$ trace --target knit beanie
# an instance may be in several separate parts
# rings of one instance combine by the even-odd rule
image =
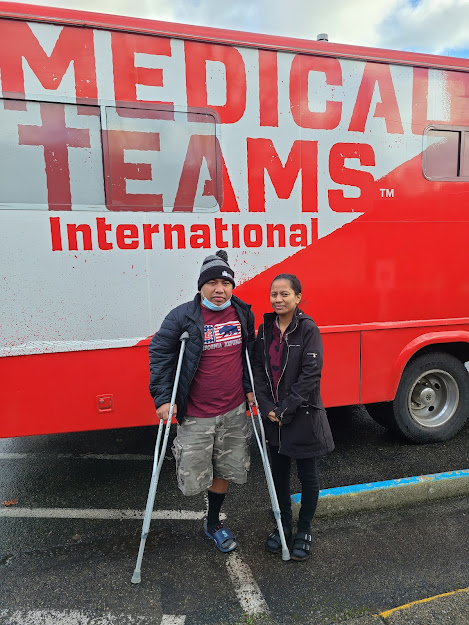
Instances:
[[[228,256],[225,250],[218,250],[215,255],[210,255],[205,258],[202,265],[198,282],[198,289],[199,291],[204,284],[210,280],[219,278],[229,280],[235,288],[234,273],[228,263]]]

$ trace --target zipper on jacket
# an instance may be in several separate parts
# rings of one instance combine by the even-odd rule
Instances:
[[[269,381],[269,383],[273,400],[276,404],[276,401],[271,378],[268,370],[267,363],[266,340],[265,342],[265,330],[264,333],[264,338],[263,336],[264,342],[264,365],[267,378]]]
[[[190,392],[190,387],[195,376],[202,356],[202,353],[201,353],[196,363],[193,374],[192,374],[188,387]],[[189,393],[188,396],[189,398]]]
[[[264,344],[264,366],[266,374],[267,379],[268,379],[271,391],[273,401],[276,403],[271,377],[268,370],[267,361],[266,343],[265,336],[265,324],[264,326],[263,336]],[[280,424],[278,428],[279,447],[279,451],[280,453],[281,444],[280,429],[281,431]]]
[[[196,319],[192,316],[187,315],[191,320],[195,322],[196,326],[200,331],[201,329],[202,342],[202,349],[199,355],[191,377],[188,386],[188,393],[187,400],[189,397],[190,387],[195,376],[202,356],[203,355],[204,339],[204,337],[203,318],[201,314],[202,322],[202,328],[200,328],[199,324],[198,323],[199,319]]]
[[[294,328],[292,328],[289,332],[285,334],[285,340],[287,347],[287,353],[284,366],[282,372],[278,381],[276,390],[277,394],[278,399],[278,391],[279,385],[286,368],[288,362],[289,356],[289,352],[290,346],[288,340],[288,335],[294,331],[295,331],[298,325],[298,318],[296,318],[296,323]],[[279,454],[281,447],[281,423],[279,426]],[[280,423],[284,413],[286,409],[279,415]]]
[[[248,310],[244,311],[242,306],[233,301],[232,304],[237,315],[239,319],[241,328],[242,348],[242,379],[243,391],[244,389],[244,381],[247,365],[245,353],[248,348],[249,340],[249,331],[248,327],[249,319],[249,315],[251,311],[251,307],[247,305]],[[255,393],[255,389],[253,387],[251,392]],[[243,313],[246,312],[246,316],[244,319]],[[251,385],[250,380],[249,381],[249,385]],[[249,374],[248,377],[249,380]]]
[[[271,378],[268,371],[267,362],[266,344],[264,332],[264,355],[265,369],[267,377],[269,381],[270,386],[273,399],[277,404],[278,400],[278,390],[280,382],[286,368],[288,362],[289,354],[289,350],[288,335],[293,332],[297,328],[298,324],[298,318],[296,318],[296,325],[289,332],[285,334],[285,340],[287,347],[287,354],[284,366],[277,384],[276,390],[276,394],[274,394]],[[280,423],[278,428],[279,450],[279,454],[281,447],[281,425]],[[285,410],[278,417],[280,421],[283,417]],[[277,402],[275,399],[277,396]]]
[[[288,362],[289,354],[289,350],[290,346],[288,342],[288,335],[294,331],[295,331],[298,325],[298,320],[296,317],[296,323],[295,327],[291,329],[288,333],[285,334],[285,340],[287,347],[287,353],[284,366],[283,368],[277,384],[276,391],[277,399],[278,397],[278,391],[279,385],[285,371]],[[282,418],[285,411],[283,411],[280,416],[280,418]]]
[[[295,327],[290,330],[285,336],[285,341],[287,345],[287,354],[284,366],[278,382],[276,389],[276,393],[274,393],[271,377],[268,370],[267,363],[267,353],[265,337],[265,322],[264,325],[264,366],[269,383],[272,395],[273,400],[276,404],[278,401],[278,387],[288,362],[289,352],[288,335],[293,332],[297,328],[298,324],[298,319],[296,319],[296,323]],[[281,413],[282,417],[285,411]]]
[[[286,335],[285,338],[285,342],[287,346],[287,354],[285,360],[284,366],[282,370],[281,374],[277,383],[276,390],[277,402],[278,400],[278,393],[279,385],[284,373],[288,362],[289,356],[289,350],[288,335]],[[284,415],[281,412],[281,416],[280,418]]]

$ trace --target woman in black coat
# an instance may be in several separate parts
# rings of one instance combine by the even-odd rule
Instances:
[[[318,329],[312,318],[297,308],[302,296],[300,281],[293,274],[280,274],[271,282],[270,299],[274,312],[265,314],[263,324],[259,327],[253,363],[256,396],[265,427],[271,458],[273,478],[278,498],[282,523],[287,541],[293,536],[293,529],[290,490],[291,459],[295,458],[302,489],[301,506],[296,533],[293,544],[292,560],[305,560],[311,555],[312,547],[311,525],[316,509],[319,492],[319,481],[316,458],[335,449],[332,436],[320,394],[320,382],[323,358],[322,340]],[[277,528],[269,536],[266,543],[267,550],[273,553],[281,553],[281,543]]]

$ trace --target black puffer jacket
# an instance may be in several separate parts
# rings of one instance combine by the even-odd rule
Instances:
[[[323,358],[322,340],[318,329],[312,318],[297,308],[291,324],[284,336],[285,346],[282,356],[282,374],[278,384],[277,393],[278,403],[274,398],[269,356],[269,347],[273,337],[273,327],[276,317],[275,313],[264,314],[264,323],[260,326],[255,347],[253,362],[256,396],[264,421],[267,437],[271,445],[279,446],[279,453],[295,458],[304,458],[323,455],[334,449],[334,443],[320,393],[320,382]],[[281,422],[281,426],[269,420],[266,415],[273,410]]]
[[[204,324],[201,309],[201,300],[198,293],[193,300],[180,305],[171,311],[163,321],[160,329],[153,337],[149,345],[150,367],[150,393],[157,408],[166,403],[170,403],[175,372],[181,344],[180,337],[183,332],[187,331],[189,335],[184,354],[176,398],[177,410],[177,419],[180,423],[184,416],[191,385],[203,352],[204,338]],[[255,338],[254,316],[249,305],[233,295],[231,301],[238,315],[241,326],[243,349],[242,348],[244,371],[243,385],[246,393],[252,391],[245,361],[245,350],[248,344],[252,344]]]

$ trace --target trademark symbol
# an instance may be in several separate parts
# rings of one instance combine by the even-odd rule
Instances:
[[[382,199],[383,198],[393,198],[394,196],[394,189],[382,188],[380,190]]]

